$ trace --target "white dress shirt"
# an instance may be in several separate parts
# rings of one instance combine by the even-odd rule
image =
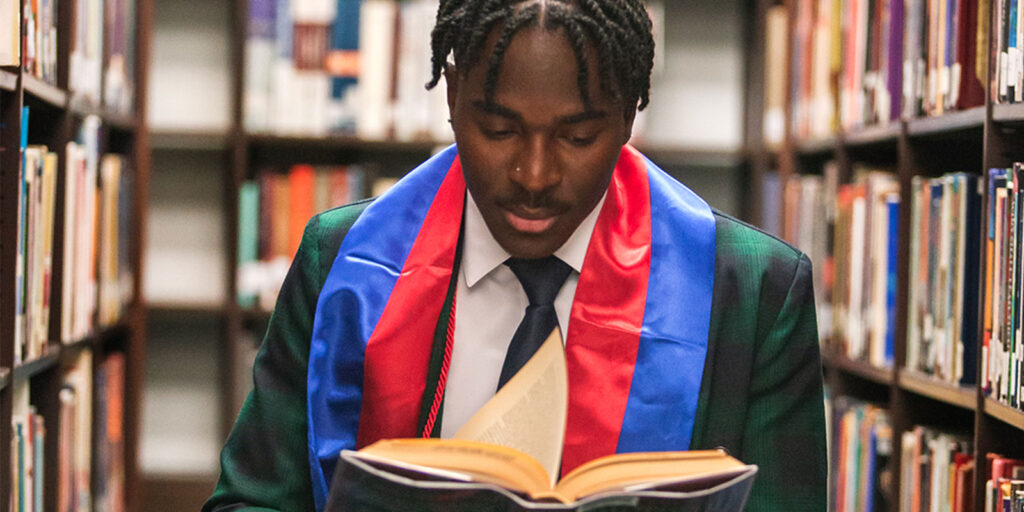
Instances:
[[[528,305],[528,300],[519,281],[509,267],[503,264],[510,256],[492,236],[472,196],[467,191],[463,251],[457,287],[454,342],[445,394],[441,437],[452,437],[495,393],[507,349]],[[568,331],[572,303],[591,236],[604,200],[600,201],[555,255],[573,269],[553,302],[563,337]]]

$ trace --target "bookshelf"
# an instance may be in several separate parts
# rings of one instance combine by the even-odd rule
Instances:
[[[958,172],[975,177],[980,187],[980,214],[970,228],[987,234],[990,198],[987,185],[988,169],[1009,167],[1023,159],[1021,125],[1024,120],[1024,103],[998,103],[992,90],[998,67],[989,63],[988,75],[979,80],[985,91],[976,104],[960,109],[949,109],[940,115],[902,112],[883,123],[855,122],[845,125],[838,119],[832,121],[839,127],[828,133],[796,133],[800,126],[798,94],[808,94],[793,76],[796,56],[802,55],[800,25],[819,13],[820,2],[800,0],[757,0],[758,35],[764,45],[769,9],[780,9],[792,30],[783,36],[785,50],[762,66],[781,66],[785,71],[782,103],[785,130],[770,149],[758,130],[748,131],[748,151],[768,153],[753,174],[758,181],[775,172],[783,183],[830,172],[824,167],[829,164],[840,185],[854,183],[857,166],[888,168],[899,187],[898,220],[893,227],[899,249],[895,261],[895,294],[891,305],[892,365],[880,366],[846,356],[833,348],[849,342],[838,330],[823,345],[823,372],[832,397],[848,396],[887,408],[895,445],[888,465],[896,473],[883,490],[888,499],[888,510],[896,511],[911,492],[898,478],[903,457],[899,445],[903,433],[911,432],[916,425],[931,426],[966,437],[976,463],[973,475],[973,511],[985,511],[986,454],[997,453],[1010,457],[1024,457],[1024,412],[988,397],[983,386],[943,380],[912,367],[908,353],[912,339],[910,315],[913,305],[912,247],[914,182]],[[963,271],[977,280],[977,287],[967,287],[961,297],[974,294],[979,298],[976,310],[963,305],[962,316],[976,320],[976,332],[964,333],[964,343],[972,342],[978,355],[977,368],[964,368],[964,372],[975,370],[981,379],[986,293],[986,268],[985,237],[974,246],[966,247],[981,263]],[[988,10],[977,14],[993,28],[999,21],[999,2],[961,2],[957,5],[984,5]],[[999,54],[994,27],[985,52],[986,58]],[[758,104],[748,116],[757,125],[767,104]],[[768,212],[787,218],[780,208]],[[915,2],[905,2],[908,11]],[[887,2],[870,5],[888,6]]]
[[[31,57],[53,73],[45,80],[21,57],[0,69],[0,305],[0,409],[0,503],[11,503],[17,493],[12,466],[19,454],[15,447],[20,397],[26,397],[45,424],[45,437],[36,438],[44,467],[35,469],[33,477],[45,500],[36,510],[57,510],[62,499],[56,490],[67,484],[57,469],[67,461],[75,475],[87,470],[93,477],[78,488],[91,503],[78,506],[140,511],[138,456],[145,339],[146,310],[141,293],[142,256],[149,178],[149,137],[147,133],[146,86],[152,1],[140,0],[130,4],[113,0],[97,19],[101,24],[96,31],[99,52],[88,57],[106,74],[113,55],[127,58],[122,76],[135,90],[128,103],[116,107],[115,102],[129,97],[116,94],[113,75],[97,83],[96,97],[90,98],[72,72],[73,30],[81,30],[74,2],[51,3],[53,31],[49,37],[50,53]],[[23,164],[21,138],[30,146],[45,145],[57,166],[39,165],[35,185],[25,185],[30,173]],[[90,231],[81,231],[84,217],[64,208],[82,201],[76,194],[97,194],[98,220]],[[27,8],[42,8],[38,3],[11,2],[21,34],[27,34]],[[92,166],[71,152],[82,151],[97,159],[92,182],[73,179],[72,174]],[[96,260],[83,258],[71,237],[96,245]],[[112,296],[103,294],[110,282],[103,264],[113,262],[118,285]],[[61,448],[67,441],[80,449],[89,457],[73,457]],[[75,292],[81,279],[96,283],[92,294]],[[37,304],[23,304],[22,292],[45,297]],[[30,325],[25,314],[31,315],[32,341],[18,325]],[[25,353],[21,345],[37,340],[39,348]],[[70,142],[84,144],[93,139],[95,148],[72,148]],[[104,305],[105,297],[117,297],[113,310]],[[100,255],[114,245],[118,258]],[[119,155],[118,163],[100,156]],[[34,223],[24,226],[20,220],[23,215]],[[116,32],[115,25],[135,33]],[[109,476],[123,470],[123,479]],[[81,306],[72,298],[85,296]],[[114,424],[121,433],[106,430]],[[39,196],[28,195],[35,186]]]

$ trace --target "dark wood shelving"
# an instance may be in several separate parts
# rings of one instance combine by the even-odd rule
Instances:
[[[823,354],[823,365],[827,368],[831,368],[838,371],[865,379],[879,384],[890,385],[894,382],[893,368],[880,368],[863,361],[853,360],[840,355]]]
[[[986,398],[983,405],[985,413],[990,416],[1021,430],[1024,430],[1024,411],[1012,407],[999,402],[990,398]]]
[[[183,302],[151,302],[147,304],[147,309],[154,314],[200,315],[221,315],[227,313],[227,309],[222,303],[205,303],[193,302],[189,303]]]
[[[22,363],[14,368],[12,378],[14,382],[21,382],[29,379],[56,366],[60,362],[61,346],[52,343],[46,350],[43,355],[32,360]]]
[[[929,376],[905,369],[900,369],[898,373],[898,380],[900,388],[938,401],[973,411],[977,409],[977,390],[972,387],[963,387],[935,379]]]
[[[429,153],[436,148],[448,145],[452,142],[424,141],[364,140],[354,136],[338,135],[330,135],[322,137],[310,137],[263,134],[246,134],[242,137],[249,146],[274,147],[303,147],[371,152]]]
[[[637,149],[653,161],[662,166],[695,166],[718,167],[734,167],[740,165],[746,160],[747,156],[743,150],[705,150],[701,149],[664,146],[656,146],[638,145]]]
[[[884,126],[872,126],[861,129],[848,132],[844,134],[842,138],[843,142],[846,146],[857,147],[882,144],[896,144],[902,129],[902,123],[898,121],[894,121],[889,124]]]
[[[29,74],[22,74],[22,81],[24,90],[26,94],[54,107],[62,109],[66,108],[68,100],[68,96],[67,92],[36,77]]]
[[[151,144],[154,150],[201,150],[222,151],[228,148],[230,141],[230,136],[227,131],[209,130],[156,130],[151,133]]]
[[[994,122],[1001,123],[1013,124],[1017,123],[1024,124],[1024,103],[1013,103],[1009,104],[995,104],[992,106],[993,110],[992,116]]]
[[[940,116],[911,119],[907,123],[908,135],[912,137],[923,137],[939,135],[947,135],[951,132],[962,131],[972,129],[981,129],[984,123],[986,115],[985,106],[981,106],[962,111],[953,111]]]
[[[101,119],[105,125],[124,131],[131,131],[135,129],[135,120],[134,116],[111,111],[111,110],[91,104],[91,102],[75,96],[72,94],[68,104],[68,110],[73,114],[83,117],[89,115],[95,115]]]
[[[837,139],[833,137],[812,139],[797,141],[794,144],[795,151],[798,155],[807,156],[826,154],[835,151],[837,144]]]
[[[0,69],[0,89],[10,91],[15,91],[17,87],[17,83],[18,77],[16,72],[9,71],[4,69]]]

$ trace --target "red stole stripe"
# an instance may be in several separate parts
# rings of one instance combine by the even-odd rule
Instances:
[[[456,158],[437,193],[391,293],[381,317],[366,345],[364,373],[364,389],[357,440],[357,448],[388,438],[417,437],[416,427],[425,389],[430,354],[435,330],[451,276],[462,217],[466,188],[459,159]]]
[[[628,145],[622,153],[588,247],[572,308],[566,347],[569,383],[568,417],[562,464],[562,476],[582,464],[598,457],[615,453],[632,382],[646,301],[651,252],[651,213],[649,184],[645,161]]]

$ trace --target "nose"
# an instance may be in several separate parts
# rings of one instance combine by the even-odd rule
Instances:
[[[510,180],[532,194],[541,193],[561,183],[562,175],[551,148],[546,140],[541,137],[533,137],[528,142],[516,161],[516,165],[510,172]]]

